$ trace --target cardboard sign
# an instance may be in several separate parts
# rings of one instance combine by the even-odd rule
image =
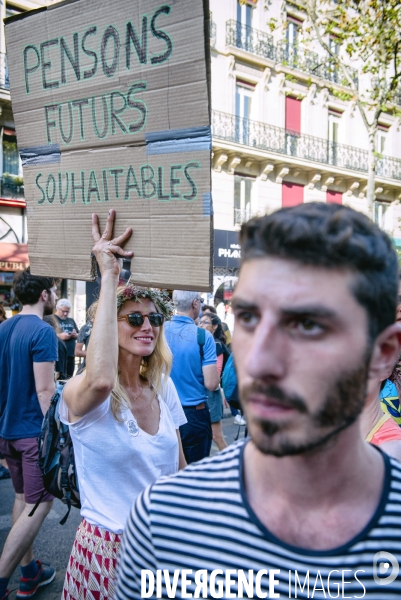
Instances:
[[[19,149],[23,164],[29,235],[29,256],[33,274],[90,280],[94,277],[91,258],[91,213],[97,212],[103,230],[109,208],[115,208],[117,215],[114,237],[131,226],[134,234],[126,247],[135,253],[131,268],[133,280],[138,284],[183,289],[210,290],[212,274],[212,239],[210,85],[209,0],[113,0],[68,0],[49,7],[6,19],[6,38],[12,101]]]

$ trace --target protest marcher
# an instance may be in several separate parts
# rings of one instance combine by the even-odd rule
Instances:
[[[166,324],[165,331],[167,340],[173,355],[173,363],[171,377],[175,385],[188,422],[180,428],[182,442],[184,453],[187,463],[196,462],[209,455],[212,441],[212,433],[210,417],[207,401],[207,390],[214,391],[219,384],[219,376],[216,366],[217,361],[216,352],[216,347],[213,337],[208,331],[204,331],[204,344],[199,343],[199,330],[194,321],[199,317],[201,305],[201,295],[197,292],[175,290],[172,295],[178,313]]]
[[[87,320],[84,326],[80,329],[75,349],[75,356],[81,358],[82,361],[77,370],[77,374],[79,374],[85,369],[86,365],[86,359],[87,351],[93,326],[93,321],[97,306],[97,300],[95,300],[89,307],[87,311]]]
[[[394,368],[390,376],[386,381],[380,392],[381,405],[384,412],[390,414],[393,420],[401,427],[401,405],[400,401],[401,395],[401,358],[400,358]],[[398,294],[398,301],[396,317],[396,322],[401,322],[401,273],[400,276]]]
[[[225,344],[226,338],[222,328],[222,324],[218,316],[209,312],[203,312],[202,318],[200,319],[199,326],[204,328],[212,334],[215,341],[216,347],[217,362],[216,366],[220,377],[221,378],[224,367],[229,357],[229,353]],[[207,390],[208,401],[212,430],[213,439],[219,450],[223,450],[228,445],[225,438],[222,426],[223,412],[223,399],[220,384],[217,389],[212,391]]]
[[[238,409],[229,404],[230,411],[233,417],[234,417],[234,421],[237,425],[244,426],[247,424],[241,413]],[[231,351],[231,334],[226,323],[220,320],[221,324],[226,340],[226,346],[229,351]],[[217,315],[216,309],[212,306],[208,305],[203,305],[203,314],[211,313]]]
[[[68,565],[64,585],[63,598],[76,600],[91,597],[113,598],[115,566],[121,538],[132,502],[140,492],[160,476],[173,473],[186,464],[180,443],[179,428],[186,420],[173,384],[169,377],[172,356],[164,337],[163,320],[171,316],[173,307],[166,293],[148,288],[142,288],[129,284],[118,288],[120,268],[118,257],[132,256],[132,252],[125,251],[120,247],[131,235],[130,229],[116,239],[112,237],[115,211],[110,209],[104,234],[100,235],[97,215],[93,215],[94,252],[102,277],[101,290],[96,309],[85,371],[68,381],[64,388],[60,408],[61,421],[69,424],[74,450],[80,492],[82,521],[77,532]]]
[[[89,308],[88,310],[86,323],[81,328],[78,335],[77,342],[75,348],[75,357],[81,358],[82,361],[76,373],[79,374],[85,369],[86,365],[86,358],[90,337],[92,331],[94,314],[96,310],[97,304],[96,300]]]
[[[75,321],[68,316],[72,307],[70,301],[67,299],[60,299],[57,303],[55,317],[62,331],[62,332],[58,334],[59,339],[65,342],[67,349],[67,368],[66,373],[68,378],[73,377],[75,366],[75,346],[78,335],[78,327]]]
[[[52,496],[45,491],[41,472],[37,464],[39,457],[37,439],[40,434],[43,419],[55,390],[54,377],[54,363],[57,359],[57,339],[54,329],[42,321],[44,314],[52,314],[57,297],[54,278],[34,276],[27,269],[14,275],[13,291],[23,306],[21,313],[4,322],[0,327],[0,450],[6,459],[15,492],[15,500],[12,517],[13,526],[6,540],[0,560],[0,600],[8,596],[8,581],[17,565],[21,564],[21,575],[17,598],[31,598],[40,586],[46,585],[54,579],[55,571],[52,566],[44,566],[33,557],[32,543],[52,505]],[[28,516],[39,499],[40,503],[33,515]]]
[[[222,328],[225,335],[226,340],[225,344],[230,351],[231,343],[231,334],[229,329],[226,323],[220,319]],[[202,314],[210,313],[217,315],[217,311],[215,307],[210,305],[204,305],[206,304],[202,305]]]
[[[366,398],[365,406],[362,412],[361,419],[361,429],[363,435],[367,441],[381,448],[386,453],[401,461],[401,429],[388,412],[384,412],[380,400],[380,391],[385,383],[381,378],[369,380]]]
[[[360,416],[364,406],[368,379],[374,379],[391,370],[400,353],[401,325],[394,322],[397,302],[398,272],[397,258],[391,239],[363,214],[344,206],[324,203],[305,203],[246,223],[240,233],[242,264],[232,303],[236,321],[233,343],[241,400],[247,419],[250,437],[168,479],[160,480],[140,495],[127,523],[119,565],[116,596],[120,600],[141,597],[141,569],[164,569],[161,597],[166,598],[166,572],[172,583],[174,570],[192,570],[185,592],[194,593],[194,572],[206,568],[209,595],[213,595],[212,570],[221,569],[219,592],[226,598],[227,584],[234,597],[252,571],[256,581],[253,591],[260,597],[326,598],[341,593],[341,597],[365,597],[374,600],[398,600],[400,593],[398,566],[401,561],[401,464],[364,440],[361,430]],[[176,598],[181,598],[182,577],[178,578]]]
[[[231,303],[226,304],[226,309],[225,322],[228,327],[232,337],[233,334],[235,325],[235,316],[232,309]]]
[[[63,380],[67,379],[67,348],[65,343],[59,336],[62,332],[61,328],[58,324],[58,322],[55,317],[55,315],[47,315],[42,319],[54,328],[57,336],[58,346],[58,358],[55,364],[55,380]]]

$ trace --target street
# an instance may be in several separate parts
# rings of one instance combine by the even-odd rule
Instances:
[[[65,571],[76,531],[80,521],[80,515],[77,509],[72,508],[66,524],[62,526],[58,524],[66,512],[66,507],[56,498],[52,509],[44,523],[34,543],[34,556],[43,562],[53,565],[57,571],[55,579],[52,583],[38,590],[35,599],[40,600],[59,600],[62,592]],[[2,548],[11,526],[11,513],[14,499],[14,495],[11,480],[0,480],[0,548]],[[240,429],[240,437],[244,436],[244,428],[235,424],[230,412],[225,409],[226,414],[223,420],[223,428],[226,439],[229,444],[233,443]],[[11,591],[10,600],[14,600],[18,588],[19,574],[18,568],[9,582]],[[217,448],[213,443],[211,454],[216,454]]]

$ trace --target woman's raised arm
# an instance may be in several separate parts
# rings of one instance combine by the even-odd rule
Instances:
[[[91,336],[91,342],[87,350],[86,369],[82,374],[69,380],[65,387],[63,397],[69,411],[69,418],[72,423],[105,401],[112,391],[117,373],[118,355],[117,312],[117,300],[116,295],[121,267],[121,258],[134,256],[132,252],[123,250],[121,246],[129,239],[133,231],[129,227],[122,236],[112,239],[115,216],[115,211],[110,209],[104,233],[100,234],[98,218],[96,214],[92,214],[92,235],[95,243],[92,251],[97,261],[102,278],[99,298]]]

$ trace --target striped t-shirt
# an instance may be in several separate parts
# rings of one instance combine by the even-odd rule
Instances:
[[[138,599],[143,597],[274,598],[366,598],[372,600],[401,600],[401,595],[401,533],[401,464],[385,455],[385,482],[380,502],[376,512],[364,530],[347,544],[330,551],[315,551],[294,547],[280,541],[260,522],[247,501],[243,480],[243,453],[246,442],[242,441],[215,456],[189,466],[175,475],[159,480],[141,494],[132,510],[126,527],[119,561],[116,594],[118,600]],[[151,596],[151,575],[141,571],[148,570],[154,574],[154,592]],[[144,585],[141,591],[141,573]]]

